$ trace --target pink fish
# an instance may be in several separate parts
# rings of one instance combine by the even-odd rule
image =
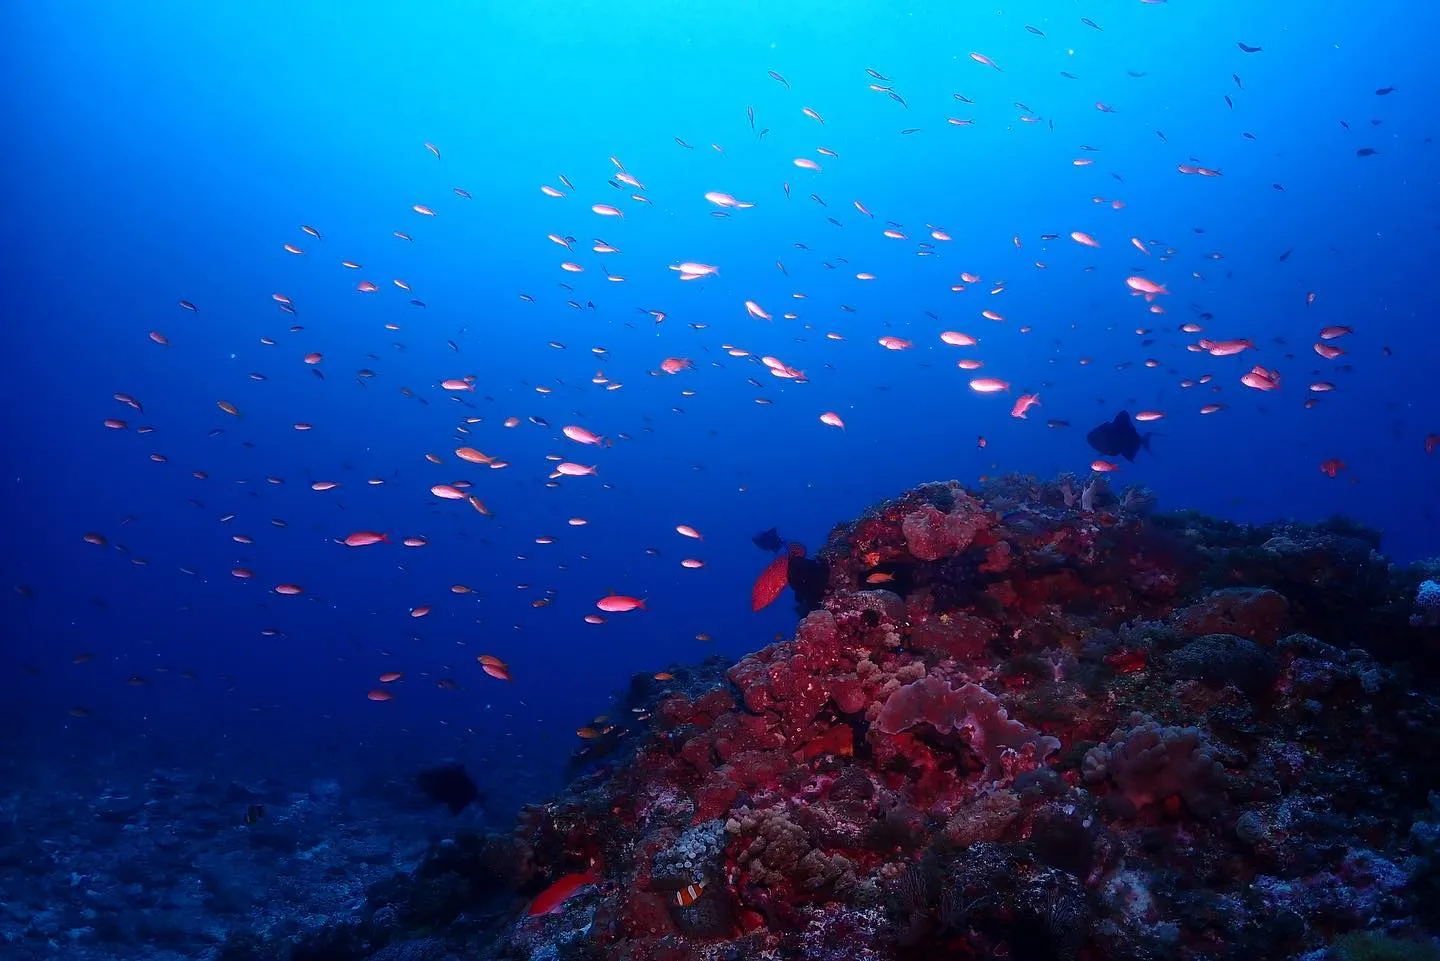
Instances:
[[[599,610],[609,613],[621,613],[639,610],[645,610],[645,599],[622,595],[609,595],[597,601],[596,606]]]
[[[1127,278],[1126,283],[1135,292],[1152,296],[1168,294],[1170,292],[1163,286],[1140,276],[1132,276]]]
[[[1241,377],[1242,384],[1256,390],[1267,391],[1277,389],[1280,385],[1280,376],[1278,371],[1266,369],[1257,365]]]
[[[580,426],[569,425],[562,428],[562,433],[568,438],[578,443],[592,445],[600,445],[603,441],[602,437]]]
[[[1011,416],[1016,418],[1025,419],[1028,410],[1034,406],[1038,406],[1040,403],[1038,392],[1033,394],[1023,394],[1018,397],[1011,411]]]
[[[1009,390],[1010,384],[997,378],[989,377],[977,377],[968,382],[971,389],[978,393],[995,393]]]

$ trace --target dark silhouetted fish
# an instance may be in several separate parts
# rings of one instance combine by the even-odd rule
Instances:
[[[780,551],[784,546],[784,540],[778,535],[777,528],[773,527],[753,536],[751,541],[760,549],[774,553]]]
[[[415,779],[418,787],[432,801],[447,805],[452,814],[458,815],[468,805],[481,799],[481,794],[476,784],[466,772],[463,765],[457,762],[452,762],[425,769],[418,772]]]
[[[1122,456],[1128,461],[1133,461],[1136,453],[1143,447],[1148,451],[1151,433],[1141,435],[1136,429],[1127,411],[1120,411],[1113,420],[1102,424],[1091,430],[1087,435],[1087,441],[1091,447],[1100,453],[1109,456]]]
[[[828,563],[820,558],[811,559],[805,556],[804,548],[799,545],[791,545],[787,569],[787,583],[795,595],[797,611],[806,614],[820,607],[828,584],[829,574]]]

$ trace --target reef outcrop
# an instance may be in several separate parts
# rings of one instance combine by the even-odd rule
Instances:
[[[1239,526],[1192,514],[1156,515],[1145,492],[1089,491],[1081,504],[1073,484],[1007,476],[976,492],[948,482],[920,486],[836,528],[812,560],[826,581],[790,637],[731,663],[675,668],[667,684],[636,684],[624,706],[648,718],[611,754],[553,801],[526,811],[510,844],[527,866],[525,895],[593,863],[604,878],[549,915],[518,918],[498,956],[638,961],[781,957],[817,961],[954,958],[1104,959],[1292,957],[1347,943],[1417,940],[1440,928],[1440,700],[1433,694],[1440,629],[1412,615],[1420,574],[1388,564],[1373,533],[1345,525]]]

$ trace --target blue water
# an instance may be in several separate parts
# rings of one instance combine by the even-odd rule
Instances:
[[[1437,10],[1421,5],[1176,3],[1026,3],[1003,9],[927,4],[474,5],[34,5],[5,14],[5,371],[7,518],[3,725],[12,753],[87,771],[119,760],[290,778],[400,776],[437,757],[459,756],[509,808],[555,787],[574,735],[636,671],[753,650],[794,625],[787,603],[751,613],[749,585],[768,559],[749,536],[772,525],[813,549],[836,523],[923,480],[1090,470],[1086,431],[1121,409],[1165,411],[1154,446],[1112,479],[1151,487],[1165,509],[1193,508],[1245,522],[1343,513],[1380,529],[1398,561],[1435,553],[1440,460],[1423,449],[1440,420],[1431,373],[1439,346],[1429,280],[1436,249]],[[584,622],[610,592],[645,598],[648,610]],[[1201,335],[1254,341],[1240,358],[1188,351]],[[493,518],[428,490],[468,478]],[[1124,283],[1137,273],[1169,287],[1155,315]],[[550,453],[599,469],[546,488]],[[1353,326],[1333,361],[1311,350],[1325,325]],[[1238,381],[1255,364],[1280,371],[1281,389],[1261,394]],[[577,423],[616,441],[599,450],[565,440],[560,426]],[[389,532],[394,542],[348,549],[335,541],[359,529]],[[718,275],[686,283],[668,267],[686,260],[719,266]],[[474,658],[488,652],[510,664],[511,684],[485,677]],[[462,444],[505,459],[503,471],[458,462]],[[1009,393],[980,397],[966,386],[975,374],[1008,380]],[[388,703],[366,700],[383,671],[404,672]],[[806,384],[769,376],[762,354],[807,372]],[[720,218],[707,190],[755,203]],[[940,344],[942,329],[977,335],[978,349]],[[612,188],[615,157],[646,189]],[[1008,416],[1018,394],[1040,393],[1025,421]],[[439,382],[470,374],[477,389],[451,397]],[[695,369],[657,376],[665,357],[690,358]],[[867,87],[879,72],[909,106]],[[907,351],[883,350],[882,335],[914,341]],[[1182,176],[1190,162],[1224,176]],[[776,319],[747,317],[751,299]]]

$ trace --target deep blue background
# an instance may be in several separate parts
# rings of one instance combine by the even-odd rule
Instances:
[[[215,769],[386,774],[447,753],[496,769],[519,797],[550,784],[574,733],[634,671],[757,648],[794,624],[787,603],[751,615],[748,587],[765,560],[748,535],[771,525],[812,547],[867,505],[921,481],[1005,471],[1088,471],[1084,431],[1122,407],[1166,409],[1155,451],[1116,478],[1150,485],[1166,508],[1191,507],[1242,520],[1346,514],[1382,528],[1397,560],[1435,553],[1440,456],[1425,457],[1424,436],[1440,431],[1433,287],[1440,193],[1434,144],[1440,74],[1426,38],[1440,35],[1440,12],[1413,4],[1177,3],[1019,3],[1001,13],[933,4],[435,4],[404,12],[389,4],[38,4],[4,13],[5,369],[7,542],[3,597],[6,736],[32,755],[76,760],[140,753]],[[1178,326],[1206,311],[1214,337],[1252,337],[1259,349],[1236,359],[1193,353]],[[971,354],[1015,387],[1006,397],[974,396],[954,361]],[[426,549],[339,547],[333,539],[363,528],[431,538]],[[591,626],[581,619],[610,590],[647,597],[650,610]],[[470,477],[495,518],[429,496],[430,484]],[[1324,362],[1310,347],[1324,324],[1354,325],[1344,358]],[[780,357],[811,380],[787,385],[723,345]],[[551,452],[599,466],[599,474],[544,487]],[[633,439],[596,452],[561,438],[566,422]],[[1138,270],[1171,288],[1153,316],[1123,281]],[[646,185],[647,207],[607,185],[614,155]],[[1280,369],[1283,389],[1263,395],[1238,385],[1251,363]],[[512,466],[492,472],[455,461],[461,443],[504,457]],[[683,284],[667,266],[687,259],[720,265],[720,276]],[[364,699],[381,670],[406,671],[390,704]],[[473,658],[488,651],[512,664],[514,684],[484,678]],[[713,189],[756,204],[722,219],[702,195]],[[1018,392],[1039,390],[1043,404],[1023,422],[1006,416]],[[909,108],[867,88],[867,66],[887,75]],[[954,236],[931,257],[914,256],[930,223]],[[478,386],[459,406],[438,381],[470,374]],[[694,359],[697,369],[672,377],[651,374],[668,355]],[[944,328],[980,335],[979,350],[941,346]],[[1340,385],[1312,411],[1302,406],[1315,379]],[[564,174],[578,189],[561,200],[539,192]],[[1180,176],[1186,161],[1222,170],[1223,178]],[[915,341],[905,353],[875,345],[885,333]],[[745,316],[747,298],[776,315],[769,325]],[[592,202],[620,205],[624,221],[594,216]],[[1216,393],[1177,385],[1212,371]],[[144,416],[111,400],[117,390],[140,398]],[[572,254],[544,239],[549,231],[578,238]],[[817,423],[827,409],[846,419],[844,434]],[[276,310],[275,291],[295,299],[297,319]],[[1349,466],[1334,480],[1317,468],[1333,456]],[[706,533],[699,545],[673,533],[682,522]],[[606,258],[588,250],[597,236],[622,249]],[[1072,229],[1095,235],[1100,251],[1070,242]],[[270,593],[285,581],[306,586],[302,598]],[[322,382],[300,358],[322,350]],[[554,427],[500,425],[535,414]],[[953,294],[961,270],[984,281]],[[619,391],[589,383],[602,366]],[[893,219],[910,239],[880,236]]]

